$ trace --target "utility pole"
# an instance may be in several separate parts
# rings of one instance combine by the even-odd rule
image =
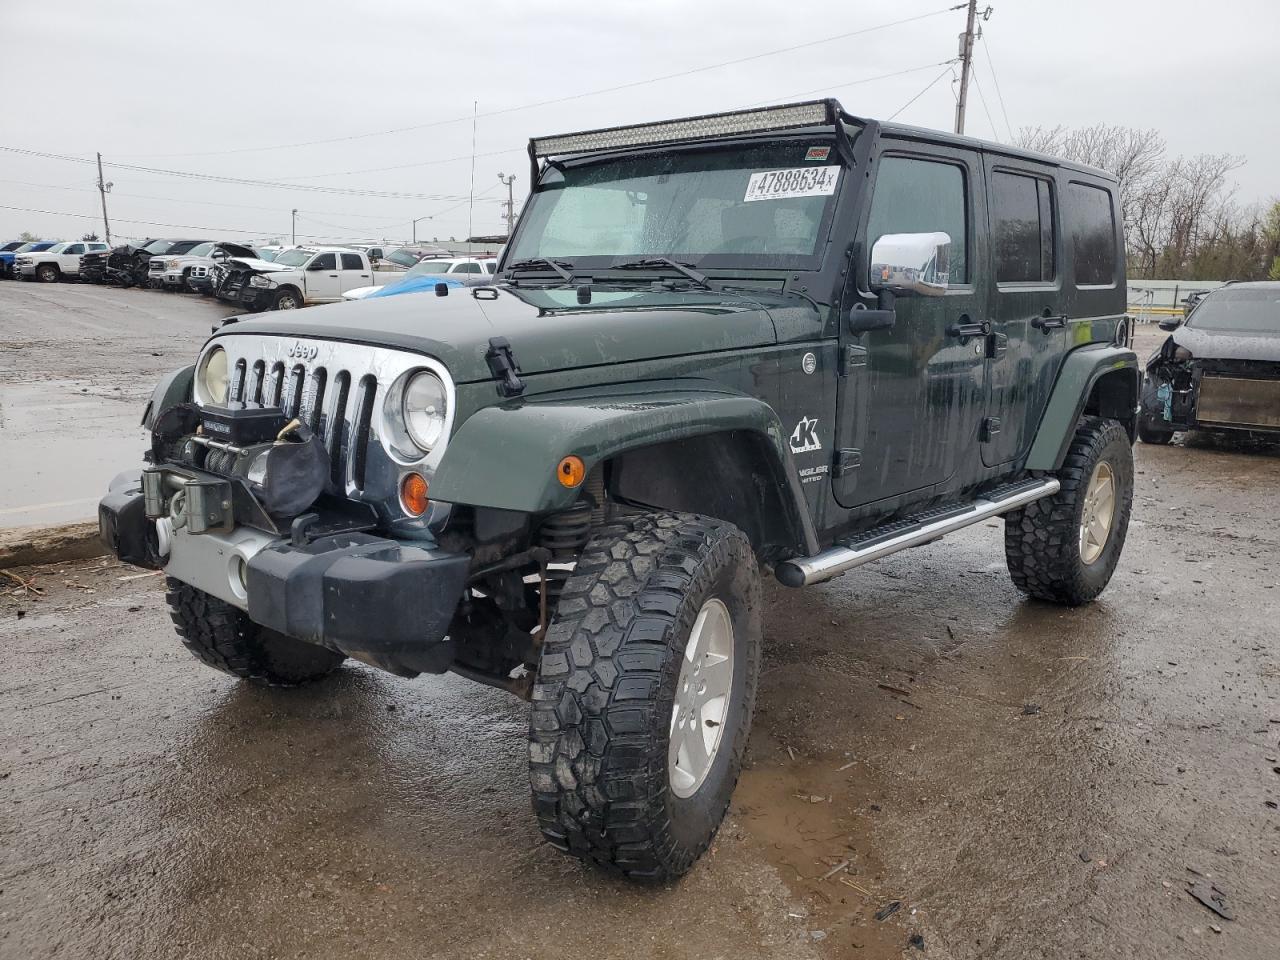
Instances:
[[[967,0],[967,23],[965,33],[961,36],[959,53],[962,64],[961,76],[955,118],[955,134],[964,134],[965,117],[967,102],[967,94],[973,50],[975,22],[977,13],[977,0]]]
[[[508,192],[508,198],[505,204],[506,208],[506,212],[504,216],[507,222],[508,228],[507,238],[509,242],[514,230],[514,222],[515,218],[514,211],[513,186],[517,176],[513,174],[506,178],[501,171],[498,175],[500,182],[507,186]]]
[[[433,216],[425,216],[412,220],[412,243],[416,245],[416,224],[424,220],[431,220]]]
[[[296,217],[299,209],[295,208],[292,211],[292,227],[291,244],[296,246]]]
[[[98,176],[97,186],[100,192],[104,224],[105,240],[109,247],[111,244],[111,236],[107,210],[106,195],[112,188],[113,183],[104,181],[102,163],[102,157],[100,152],[97,152],[97,159]]]

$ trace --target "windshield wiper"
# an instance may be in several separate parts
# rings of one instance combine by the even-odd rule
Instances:
[[[705,288],[710,289],[707,276],[688,265],[667,257],[651,257],[612,266],[610,269],[628,270],[633,269],[642,269],[665,266],[673,269],[697,285]]]
[[[572,263],[565,261],[546,258],[531,258],[519,260],[508,265],[505,270],[510,273],[518,270],[542,267],[548,267],[554,272],[566,283],[572,283],[574,279]]]

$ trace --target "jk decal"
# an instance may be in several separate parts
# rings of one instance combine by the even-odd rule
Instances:
[[[792,452],[797,454],[822,450],[821,442],[818,437],[816,429],[818,420],[814,418],[802,417],[796,426],[790,438],[790,445]]]

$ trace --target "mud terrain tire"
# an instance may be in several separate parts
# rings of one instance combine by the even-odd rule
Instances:
[[[178,635],[191,654],[205,664],[233,676],[265,686],[294,686],[319,679],[334,671],[346,659],[342,654],[294,639],[256,624],[241,610],[213,596],[175,579],[168,577],[166,597]]]
[[[1134,472],[1131,446],[1125,428],[1115,420],[1084,416],[1080,422],[1061,469],[1055,474],[1062,484],[1058,494],[1038,500],[1005,516],[1005,548],[1009,572],[1016,587],[1034,598],[1076,607],[1095,599],[1107,585],[1115,569],[1125,541],[1132,505]],[[1114,480],[1114,510],[1106,542],[1098,556],[1090,564],[1083,561],[1081,543],[1081,523],[1090,482],[1101,463],[1106,463]]]
[[[761,587],[755,557],[746,536],[730,523],[690,514],[654,514],[602,527],[592,536],[562,594],[543,649],[534,691],[530,735],[530,771],[534,810],[546,841],[560,850],[635,880],[662,881],[681,876],[710,845],[725,813],[738,778],[753,711],[761,644]],[[718,604],[730,622],[731,680],[719,741],[711,750],[704,778],[684,797],[673,791],[668,757],[677,687],[683,685],[686,646],[701,612]]]

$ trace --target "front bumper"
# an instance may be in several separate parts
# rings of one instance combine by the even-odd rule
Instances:
[[[123,561],[151,568],[163,568],[168,575],[243,609],[254,622],[300,640],[320,645],[397,673],[442,672],[452,662],[453,646],[445,636],[464,592],[470,564],[468,555],[440,550],[428,541],[399,541],[361,532],[345,532],[298,542],[243,525],[194,535],[181,526],[158,535],[156,521],[147,517],[141,485],[136,478],[120,478],[99,506],[100,535],[109,550]]]
[[[1256,362],[1226,366],[1220,362],[1216,367],[1195,363],[1188,365],[1178,380],[1149,371],[1143,385],[1140,416],[1148,428],[1164,431],[1210,430],[1273,436],[1280,435],[1280,364]]]

